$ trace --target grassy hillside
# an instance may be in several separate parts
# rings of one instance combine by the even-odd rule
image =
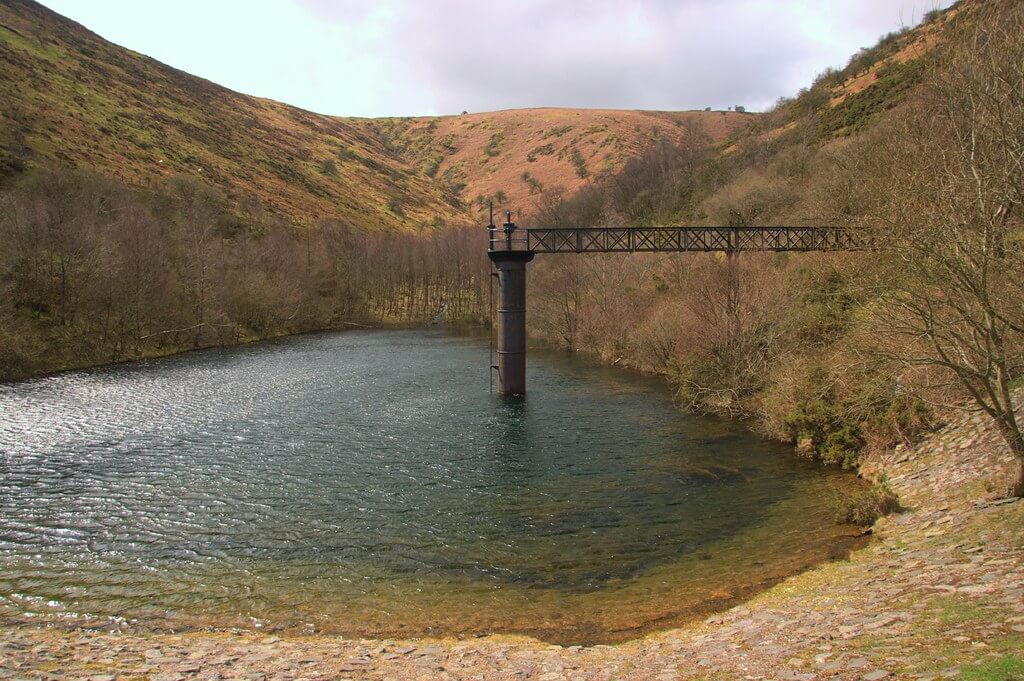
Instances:
[[[298,223],[333,217],[353,226],[372,228],[414,228],[470,220],[468,205],[478,195],[516,200],[558,185],[571,190],[621,166],[624,160],[658,138],[676,139],[700,131],[719,141],[753,117],[721,112],[660,113],[571,110],[513,111],[452,117],[364,119],[323,116],[273,101],[246,96],[166,66],[147,57],[115,45],[30,0],[4,0],[0,14],[0,182],[29,166],[53,163],[99,170],[134,186],[149,187],[174,174],[193,175],[220,189],[237,209],[250,210],[254,206]]]
[[[6,0],[0,7],[0,109],[3,119],[1,143],[7,166],[50,162],[97,169],[133,185],[147,186],[160,178],[179,173],[198,176],[221,189],[237,204],[251,198],[278,214],[301,220],[324,216],[340,218],[354,225],[390,227],[457,216],[457,202],[442,193],[433,180],[415,172],[378,140],[371,129],[355,121],[317,115],[276,102],[244,96],[112,44],[30,0]]]

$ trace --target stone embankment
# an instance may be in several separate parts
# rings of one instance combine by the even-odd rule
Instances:
[[[913,449],[901,448],[864,468],[870,475],[884,476],[907,510],[875,524],[876,540],[848,560],[827,564],[789,579],[744,604],[696,624],[616,646],[560,647],[524,639],[493,637],[470,640],[403,641],[349,640],[325,636],[280,637],[228,632],[175,634],[65,630],[17,626],[0,627],[0,679],[17,678],[180,681],[187,679],[496,679],[580,680],[775,679],[787,681],[975,678],[996,680],[1024,677],[1024,502],[998,499],[997,490],[1008,477],[1012,459],[991,427],[979,417],[965,417],[939,430]]]

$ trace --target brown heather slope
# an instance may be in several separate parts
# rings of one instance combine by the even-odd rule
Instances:
[[[618,169],[628,157],[659,137],[677,139],[690,131],[684,123],[694,121],[715,141],[722,141],[754,116],[719,112],[683,113],[544,109],[444,117],[367,119],[324,116],[273,101],[240,94],[108,42],[79,25],[30,0],[4,0],[0,5],[0,183],[30,166],[53,163],[92,168],[136,186],[149,186],[174,173],[195,175],[220,188],[243,214],[254,205],[299,223],[326,217],[369,228],[412,228],[471,220],[465,205],[475,197],[503,193],[516,201],[530,194],[522,172],[527,171],[547,188],[562,186],[571,191],[607,171]]]
[[[545,108],[536,108],[431,118],[379,119],[372,121],[388,144],[426,174],[435,176],[447,185],[461,190],[463,197],[479,211],[489,198],[508,208],[528,208],[544,193],[560,188],[569,195],[594,180],[620,170],[626,160],[639,154],[646,147],[661,140],[677,142],[687,135],[704,134],[714,144],[730,138],[755,118],[752,113],[688,111],[683,112]]]

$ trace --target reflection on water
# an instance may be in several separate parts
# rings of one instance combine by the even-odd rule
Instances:
[[[313,628],[360,636],[519,631],[559,642],[611,641],[703,614],[821,559],[842,554],[856,542],[853,529],[834,525],[825,506],[828,494],[856,483],[851,477],[806,466],[779,447],[726,422],[685,416],[676,410],[664,385],[628,373],[538,353],[531,358],[531,394],[527,400],[505,401],[487,392],[487,347],[476,339],[413,331],[309,335],[246,347],[211,351],[0,386],[0,614],[137,618],[153,626],[248,625]]]

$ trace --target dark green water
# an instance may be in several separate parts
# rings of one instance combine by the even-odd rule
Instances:
[[[521,631],[559,642],[612,641],[701,615],[854,545],[854,530],[831,522],[827,497],[856,483],[848,476],[805,465],[786,450],[725,422],[686,416],[675,409],[665,385],[630,373],[540,352],[531,355],[529,399],[509,402],[488,393],[486,342],[437,332],[411,331],[310,335],[234,349],[214,350],[0,386],[0,615],[101,622],[124,617],[149,626],[251,626],[335,631],[350,635],[462,634]]]

